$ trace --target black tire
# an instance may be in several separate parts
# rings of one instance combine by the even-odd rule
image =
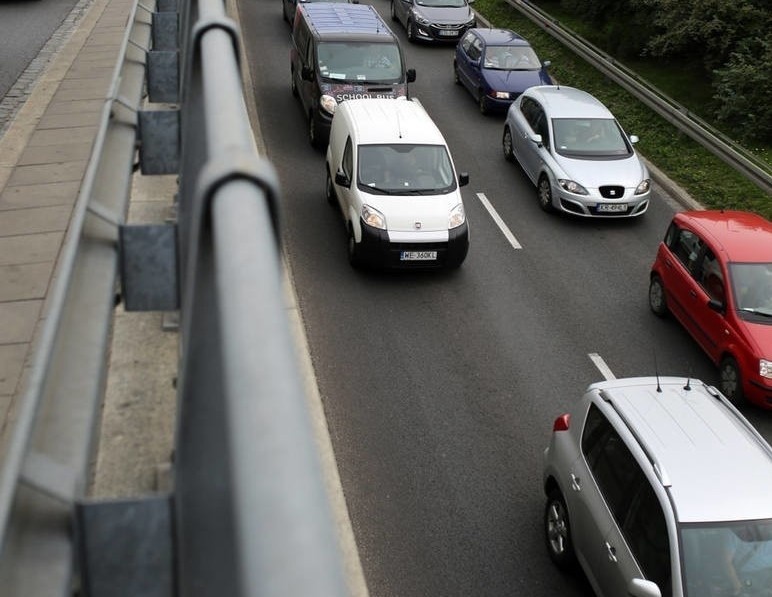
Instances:
[[[298,97],[299,94],[298,89],[296,84],[294,70],[291,70],[291,92],[294,97]]]
[[[550,558],[557,567],[564,571],[572,571],[576,565],[576,557],[573,545],[568,511],[562,493],[556,488],[549,491],[545,506],[544,515],[544,522],[545,542]]]
[[[415,31],[414,30],[414,26],[412,20],[408,19],[406,26],[406,31],[409,42],[410,42],[412,43],[416,41]]]
[[[731,356],[727,355],[721,361],[719,367],[719,383],[721,392],[737,407],[744,405],[745,399],[742,387],[742,379],[739,367],[735,359]]]
[[[502,146],[505,159],[510,162],[515,162],[515,158],[513,148],[513,142],[512,135],[511,131],[509,127],[505,125],[503,134],[502,139]]]
[[[488,103],[487,98],[484,92],[480,89],[478,97],[478,104],[479,110],[482,115],[486,115],[489,114],[490,110]]]
[[[286,5],[284,1],[282,0],[282,10],[283,20],[288,23],[290,22],[289,17],[286,10]]]
[[[395,0],[392,0],[390,4],[390,16],[393,21],[397,21],[398,19],[395,8]]]
[[[360,252],[358,245],[355,240],[353,226],[349,225],[348,244],[348,257],[350,265],[355,268],[360,268],[362,263]]]
[[[651,276],[648,296],[650,309],[656,315],[660,317],[666,316],[668,312],[667,301],[664,286],[660,277],[656,274]]]
[[[548,213],[552,213],[556,210],[552,204],[552,199],[551,186],[548,178],[546,175],[542,175],[539,180],[537,186],[537,199],[542,210]]]
[[[325,193],[327,202],[331,205],[337,204],[337,200],[329,169],[326,169],[326,180]]]
[[[457,64],[454,60],[453,66],[454,82],[456,85],[460,85],[461,83],[460,77],[459,77]]]
[[[321,149],[321,143],[316,128],[317,130],[315,119],[313,113],[309,113],[309,119],[308,136],[311,146],[317,149]]]

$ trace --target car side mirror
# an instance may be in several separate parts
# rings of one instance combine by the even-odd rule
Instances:
[[[718,313],[723,314],[725,313],[725,304],[719,300],[711,298],[709,299],[707,304],[708,308]]]
[[[307,81],[312,81],[313,79],[313,72],[311,68],[307,66],[303,66],[301,69],[301,79]]]
[[[539,134],[532,134],[528,136],[530,137],[529,138],[532,142],[538,146],[542,146],[543,144],[543,140],[541,135]]]
[[[546,60],[542,62],[542,66],[545,68],[547,68],[551,66],[551,62],[550,60]]]
[[[458,182],[459,186],[465,186],[469,184],[469,174],[466,172],[461,172],[458,176]]]
[[[635,144],[639,142],[639,137],[636,135],[630,135],[629,138],[631,144]]]
[[[335,179],[335,183],[346,188],[350,188],[351,182],[349,178],[341,168],[336,172]]]
[[[411,68],[407,70],[406,74],[407,78],[407,82],[410,83],[414,82],[416,79],[416,70],[412,68]]]
[[[628,595],[631,597],[661,597],[661,592],[658,586],[654,582],[638,578],[633,578],[628,585]]]

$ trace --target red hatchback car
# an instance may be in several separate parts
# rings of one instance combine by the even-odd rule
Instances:
[[[675,215],[659,248],[650,273],[649,302],[652,311],[660,316],[670,313],[683,325],[719,368],[721,391],[737,405],[745,400],[772,410],[772,223],[759,215],[738,211],[687,211]]]

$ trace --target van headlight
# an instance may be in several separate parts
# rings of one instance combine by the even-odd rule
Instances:
[[[772,379],[772,361],[764,359],[759,359],[759,373],[761,377],[768,379]]]
[[[647,193],[650,189],[650,179],[645,179],[637,186],[635,191],[635,195],[639,195]]]
[[[449,218],[449,229],[452,229],[462,225],[465,221],[465,212],[463,204],[459,203],[450,211]]]
[[[334,97],[325,94],[320,97],[320,105],[322,109],[331,115],[334,114],[337,106],[337,102]]]
[[[386,221],[384,215],[374,208],[365,204],[362,208],[361,215],[363,222],[374,228],[386,230]]]

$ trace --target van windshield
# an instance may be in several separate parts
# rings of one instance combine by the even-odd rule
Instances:
[[[450,157],[444,145],[385,144],[381,145],[360,145],[358,149],[358,187],[369,193],[396,195],[422,195],[445,194],[455,189],[456,185]]]
[[[323,42],[318,45],[317,56],[319,70],[323,78],[339,81],[356,82],[371,82],[392,83],[401,81],[403,77],[402,59],[397,43],[349,42]]]

